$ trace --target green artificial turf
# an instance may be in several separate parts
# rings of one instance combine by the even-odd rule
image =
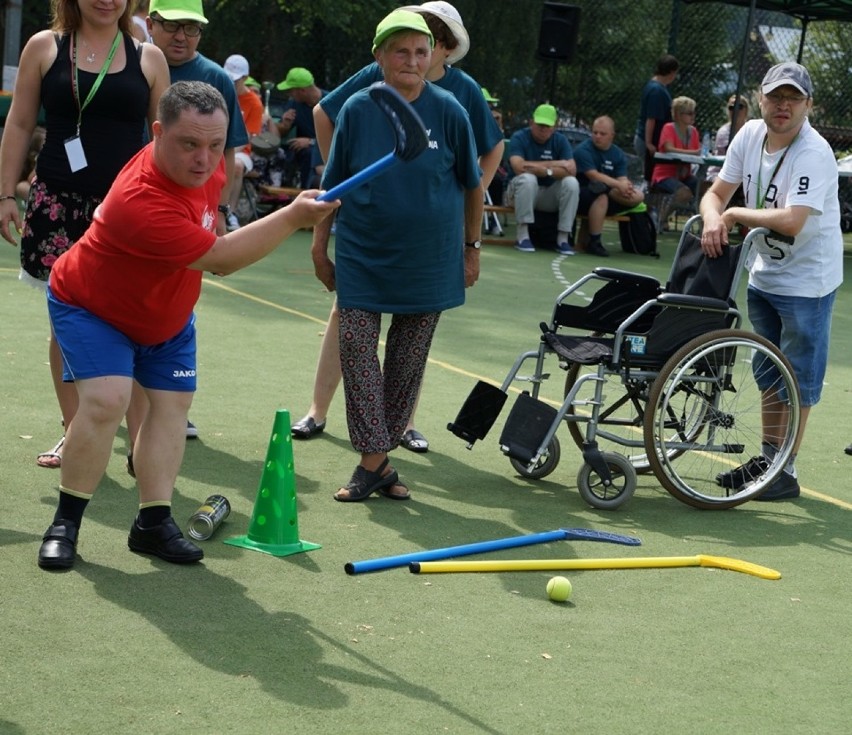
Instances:
[[[47,318],[42,296],[17,281],[17,251],[0,247],[0,455],[2,502],[0,517],[0,617],[4,625],[0,657],[0,734],[58,733],[166,735],[192,733],[819,733],[847,731],[851,715],[849,702],[852,461],[842,450],[852,439],[847,416],[852,408],[852,286],[843,285],[835,309],[831,362],[822,403],[814,409],[798,467],[805,494],[797,502],[748,504],[726,512],[702,512],[677,502],[646,474],[629,504],[612,513],[590,509],[578,496],[575,479],[582,461],[567,432],[561,433],[563,458],[553,474],[537,482],[518,477],[496,445],[503,418],[472,451],[446,430],[477,378],[501,383],[517,354],[538,345],[539,328],[565,284],[604,262],[587,255],[556,260],[553,253],[521,254],[508,247],[484,246],[481,282],[468,292],[468,304],[441,317],[416,422],[432,444],[427,455],[397,450],[391,459],[414,496],[407,504],[375,497],[361,504],[338,504],[331,497],[358,462],[348,440],[341,395],[332,406],[324,436],[292,445],[297,496],[289,533],[323,548],[281,559],[221,543],[249,530],[276,412],[286,408],[294,421],[308,409],[320,339],[332,300],[313,275],[307,233],[299,233],[265,261],[226,279],[207,276],[198,308],[199,388],[190,414],[201,439],[189,442],[172,509],[181,526],[211,492],[228,496],[233,512],[204,548],[204,563],[182,568],[128,552],[125,539],[137,505],[135,485],[124,469],[126,434],[121,428],[110,465],[81,527],[78,564],[68,573],[47,573],[36,568],[36,551],[54,510],[59,474],[34,463],[62,434],[47,365]],[[637,536],[641,547],[566,540],[467,558],[534,559],[714,555],[744,559],[781,571],[779,581],[705,568],[566,572],[575,589],[569,603],[553,603],[544,594],[549,572],[412,575],[404,568],[348,577],[344,563],[563,528],[590,528]],[[620,254],[614,229],[603,238],[614,254],[605,265],[665,276],[675,235],[663,237],[661,260]],[[559,399],[564,375],[555,365],[545,395]]]

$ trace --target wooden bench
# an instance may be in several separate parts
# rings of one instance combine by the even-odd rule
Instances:
[[[575,220],[575,247],[577,251],[582,252],[584,251],[588,241],[588,221],[587,216],[578,214]],[[489,204],[484,204],[484,213],[505,214],[514,214],[514,207]],[[482,242],[489,244],[514,245],[514,239],[509,237],[505,234],[501,237],[486,236],[482,238]],[[629,222],[629,216],[625,215],[614,215],[605,217],[605,221],[618,222]]]
[[[287,187],[275,186],[264,184],[260,184],[258,188],[260,192],[269,196],[274,197],[283,198],[288,196],[294,198],[303,190],[297,187]]]

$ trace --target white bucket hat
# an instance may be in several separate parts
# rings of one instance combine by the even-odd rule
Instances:
[[[449,65],[459,62],[468,52],[470,47],[470,39],[459,13],[453,5],[443,0],[432,0],[418,5],[410,5],[399,8],[409,11],[434,15],[447,25],[459,45],[451,51],[446,60]]]

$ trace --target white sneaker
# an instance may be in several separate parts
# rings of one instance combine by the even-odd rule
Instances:
[[[236,230],[240,228],[240,224],[236,215],[232,212],[226,217],[227,229],[228,231],[232,231]]]

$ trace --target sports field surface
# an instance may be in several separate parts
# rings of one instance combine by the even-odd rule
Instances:
[[[416,422],[432,444],[427,455],[396,450],[391,459],[414,496],[407,504],[376,497],[359,504],[338,504],[331,498],[358,462],[348,440],[341,394],[334,401],[323,436],[293,445],[298,537],[323,548],[280,558],[221,543],[248,531],[276,412],[286,408],[294,421],[308,409],[320,339],[333,298],[313,276],[308,233],[298,233],[266,261],[225,279],[207,275],[198,307],[199,387],[190,416],[201,436],[188,444],[172,507],[180,525],[212,492],[226,495],[234,510],[209,542],[202,564],[182,568],[128,551],[126,539],[137,505],[135,484],[125,471],[126,432],[119,430],[111,463],[81,526],[78,564],[68,573],[47,573],[36,568],[37,547],[54,511],[59,473],[35,466],[35,455],[54,446],[62,431],[47,364],[47,317],[42,295],[17,282],[17,249],[0,244],[0,488],[0,621],[0,734],[170,735],[174,734],[309,733],[836,733],[849,731],[852,585],[852,458],[842,451],[852,440],[852,284],[844,283],[835,306],[831,358],[823,398],[812,414],[798,468],[804,496],[792,502],[746,504],[730,511],[699,511],[674,500],[651,475],[642,475],[634,499],[615,512],[593,510],[575,490],[581,457],[564,431],[561,462],[552,475],[536,482],[517,475],[496,445],[508,406],[487,438],[470,450],[446,429],[478,378],[499,384],[520,352],[537,347],[539,328],[564,285],[605,261],[589,256],[558,258],[553,252],[519,253],[510,247],[484,246],[481,282],[468,292],[468,304],[441,317]],[[582,571],[412,575],[405,567],[350,577],[343,568],[349,562],[561,529],[584,528],[636,536],[641,547],[565,540],[465,557],[469,560],[587,559],[713,555],[746,560],[781,572],[779,581],[706,567]],[[603,239],[614,255],[605,264],[665,277],[676,235],[663,236],[661,260],[620,253],[614,230]],[[548,601],[544,586],[558,572],[571,579],[574,594],[565,604]],[[564,379],[555,362],[546,395],[559,400]]]

